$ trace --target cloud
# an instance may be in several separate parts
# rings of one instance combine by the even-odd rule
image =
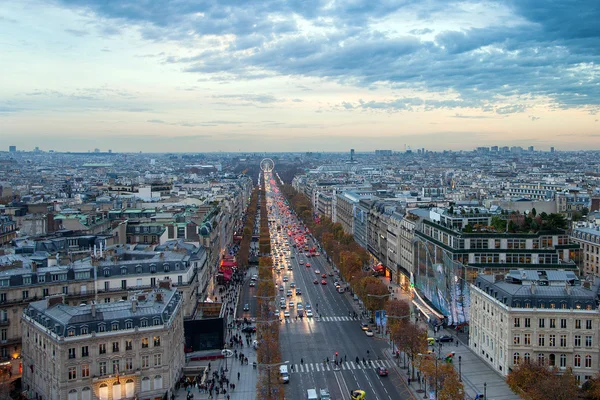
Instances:
[[[522,113],[526,110],[526,106],[521,104],[516,104],[514,105],[509,105],[496,108],[496,113],[499,114],[504,115],[516,113]]]
[[[77,37],[83,37],[89,35],[89,32],[81,30],[73,29],[65,29],[65,33],[66,32]]]
[[[434,30],[427,28],[423,28],[425,29],[414,29],[408,32],[411,34],[416,35],[423,35],[431,33],[435,32],[434,31]]]
[[[225,94],[221,95],[213,95],[213,98],[220,99],[230,99],[244,101],[248,102],[267,103],[273,103],[279,101],[276,97],[266,94]]]
[[[540,119],[542,117],[538,117],[536,116],[530,115],[529,118],[532,121],[536,121]]]

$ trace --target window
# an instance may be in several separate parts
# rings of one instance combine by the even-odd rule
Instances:
[[[145,355],[141,357],[141,367],[144,368],[148,368],[149,366],[149,356]]]
[[[68,367],[68,378],[69,380],[73,380],[77,379],[77,368],[75,367]]]
[[[550,354],[549,357],[549,365],[551,366],[555,366],[556,364],[556,358],[555,354]]]
[[[543,353],[539,353],[541,354],[538,354],[538,362],[540,365],[544,365],[545,363],[545,355]]]
[[[560,321],[561,329],[566,329],[567,327],[567,320],[565,319],[561,319]]]
[[[574,367],[581,367],[581,356],[579,355],[575,355],[574,358]]]
[[[544,318],[540,318],[538,321],[539,325],[539,328],[544,328],[545,326],[545,320]]]
[[[586,334],[585,339],[585,347],[590,348],[592,347],[592,341],[593,343],[592,336],[587,336]]]
[[[131,321],[126,321],[125,324],[125,329],[132,329],[133,327],[133,322]]]
[[[48,297],[49,295],[49,289],[47,288],[43,288],[43,297]]]
[[[120,361],[121,360],[112,360],[112,374],[116,374],[119,373],[120,369],[119,367]]]
[[[129,371],[133,370],[133,359],[131,358],[127,358],[125,361],[125,370]]]
[[[150,389],[150,378],[146,377],[144,377],[143,379],[142,377],[141,390],[142,392],[149,391]]]
[[[154,342],[154,347],[159,347],[161,343],[161,339],[160,336],[154,336],[153,340]]]
[[[102,343],[103,344],[99,344],[99,354],[106,354],[106,344]]]
[[[98,331],[101,332],[105,332],[106,327],[105,326],[104,324],[99,324],[98,327]]]
[[[154,354],[154,366],[156,367],[161,366],[162,362],[162,355],[160,354]]]
[[[592,320],[588,319],[587,321],[586,319],[586,329],[590,329],[591,331],[592,327]]]
[[[69,286],[63,286],[62,288],[62,292],[63,294],[67,294],[67,296],[69,292],[68,287]]]
[[[142,338],[141,341],[141,347],[144,348],[148,348],[149,346],[149,339],[147,338]]]
[[[549,346],[551,347],[555,347],[556,345],[556,335],[551,334],[550,336],[549,334]]]
[[[575,335],[574,338],[574,346],[577,347],[581,347],[581,335]]]
[[[545,346],[545,335],[543,334],[538,334],[538,346],[542,347]]]
[[[83,335],[89,334],[88,333],[88,327],[86,326],[84,326],[80,328],[80,334]]]
[[[112,342],[112,352],[114,353],[119,352],[119,342]]]
[[[550,328],[556,328],[556,319],[554,318],[550,318],[552,319],[549,319]]]
[[[107,373],[107,364],[105,361],[101,361],[100,363],[99,361],[99,374],[100,376],[108,374]]]
[[[31,276],[23,276],[23,285],[31,285],[32,281],[32,280]]]
[[[514,365],[518,365],[520,362],[520,353],[516,352],[513,355],[513,363]]]
[[[178,280],[177,284],[180,285],[184,284],[183,283],[183,277],[182,275],[178,275]]]
[[[132,345],[132,341],[133,340],[129,339],[125,341],[125,350],[128,351],[132,350],[133,346]]]
[[[566,334],[562,334],[561,336],[560,334],[560,347],[566,347],[567,345],[567,336]]]
[[[581,329],[581,320],[577,319],[575,321],[575,329]]]
[[[524,344],[527,345],[531,345],[531,335],[530,333],[526,333],[525,335],[524,333]]]
[[[525,353],[523,358],[525,362],[529,362],[530,360],[530,353]]]
[[[87,346],[82,346],[81,349],[81,357],[88,357],[89,355],[89,347]]]
[[[29,292],[28,290],[24,290],[23,292],[22,290],[22,299],[25,300],[29,298]]]
[[[513,342],[513,344],[518,345],[520,344],[520,335],[514,335]]]
[[[68,336],[70,337],[75,336],[75,329],[73,328],[69,328],[68,331]]]
[[[567,358],[565,354],[561,354],[560,357],[560,362],[559,366],[562,368],[566,368],[566,366]]]
[[[169,272],[170,269],[169,264],[164,264],[163,266],[164,272]]]
[[[525,318],[525,326],[526,328],[530,328],[531,326],[531,322],[530,318]]]
[[[141,325],[141,327],[147,327],[148,325],[148,321],[145,319],[141,319],[140,323]]]
[[[153,321],[153,325],[156,326],[160,325],[160,319],[158,318],[154,318]]]
[[[105,277],[109,277],[110,275],[110,269],[107,268],[103,270],[103,274]]]
[[[89,377],[90,375],[90,373],[89,364],[82,364],[81,369],[81,377],[84,378]]]
[[[126,275],[127,273],[127,269],[126,267],[122,267],[121,269],[121,273],[122,275]]]
[[[113,322],[111,325],[111,330],[114,331],[118,330],[119,328],[119,323],[117,322]]]
[[[514,327],[516,328],[520,327],[520,318],[514,318]]]
[[[76,357],[76,349],[74,348],[69,348],[68,351],[68,358],[71,359],[75,359]]]
[[[590,355],[586,355],[585,358],[585,368],[591,368],[592,366],[592,356]]]
[[[44,283],[46,282],[46,278],[45,274],[41,274],[37,276],[37,279],[38,283]]]

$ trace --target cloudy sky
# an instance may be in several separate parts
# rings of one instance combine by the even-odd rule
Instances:
[[[588,0],[512,0],[481,2],[429,0],[214,0],[198,1],[176,0],[21,0],[0,2],[0,150],[6,151],[9,143],[27,151],[37,145],[44,150],[85,151],[95,148],[117,151],[331,151],[417,148],[469,150],[477,146],[515,145],[564,150],[600,149],[600,2]]]

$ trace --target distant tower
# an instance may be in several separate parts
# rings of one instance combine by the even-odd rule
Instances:
[[[354,155],[355,151],[354,149],[350,149],[350,158],[351,156],[350,161],[353,162],[354,160]]]
[[[555,152],[555,148],[554,147],[550,147],[550,152],[553,153]]]
[[[9,152],[15,152],[17,151],[17,147],[13,145],[12,145],[10,146],[9,147]]]

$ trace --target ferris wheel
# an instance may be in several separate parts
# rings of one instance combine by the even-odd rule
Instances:
[[[266,158],[262,160],[260,164],[260,167],[263,172],[272,172],[274,168],[274,162],[273,160],[269,158]]]

